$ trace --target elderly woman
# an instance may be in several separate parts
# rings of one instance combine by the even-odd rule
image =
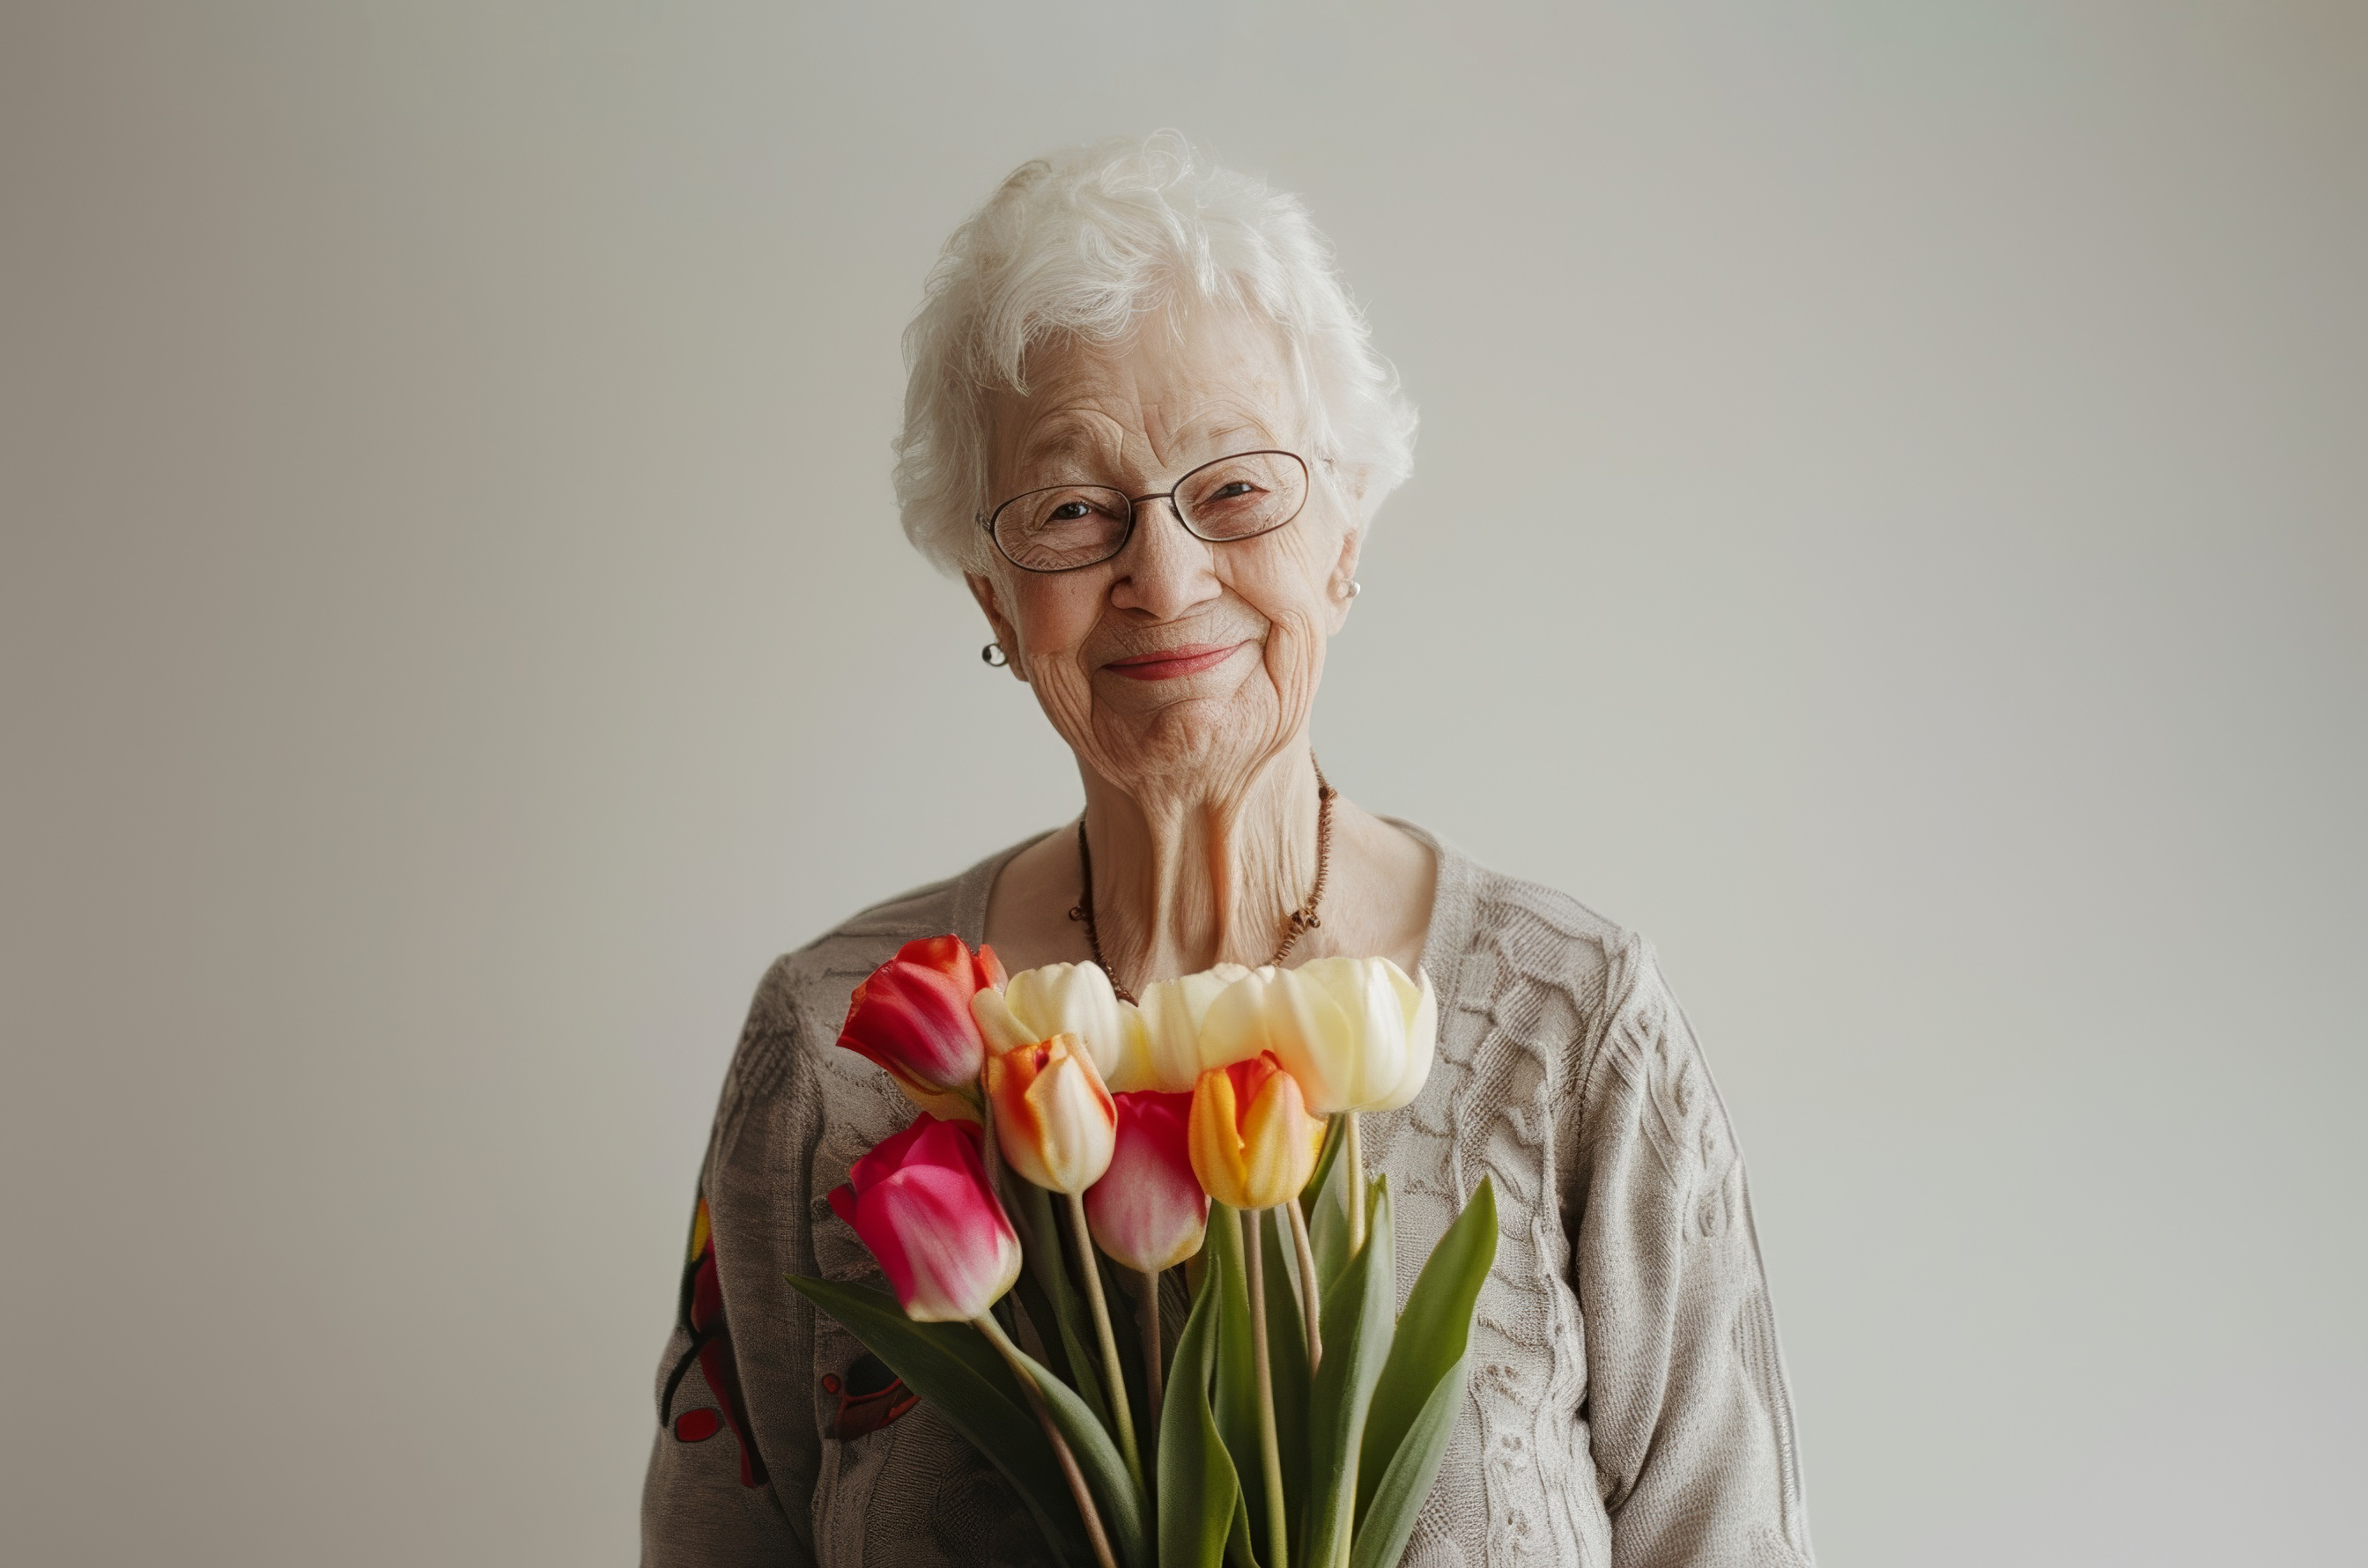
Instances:
[[[895,476],[905,531],[929,560],[963,576],[992,632],[984,657],[1026,683],[1077,762],[1085,804],[1075,821],[855,918],[776,964],[764,980],[727,1078],[705,1164],[677,1333],[659,1367],[660,1423],[643,1506],[649,1564],[1026,1562],[1041,1543],[1011,1492],[951,1426],[784,1282],[789,1273],[868,1278],[871,1259],[822,1199],[865,1149],[910,1119],[911,1108],[882,1073],[833,1043],[852,987],[906,940],[948,932],[991,944],[1011,970],[1060,961],[1099,962],[1121,992],[1211,966],[1380,954],[1430,973],[1439,997],[1438,1063],[1414,1104],[1367,1119],[1367,1157],[1396,1195],[1400,1294],[1474,1185],[1493,1176],[1502,1235],[1477,1311],[1469,1398],[1404,1561],[1411,1564],[1801,1564],[1810,1560],[1793,1422],[1736,1143],[1689,1028],[1644,941],[1563,895],[1480,867],[1421,827],[1372,816],[1327,784],[1308,740],[1328,641],[1351,613],[1372,517],[1409,468],[1413,421],[1297,200],[1202,163],[1167,135],[1029,163],[951,240],[907,338],[910,380]]]

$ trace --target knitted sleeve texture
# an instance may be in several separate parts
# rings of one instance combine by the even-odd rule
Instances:
[[[820,1441],[812,1411],[780,1400],[777,1393],[813,1383],[814,1308],[785,1283],[788,1272],[814,1273],[804,1200],[808,1161],[794,1154],[814,1145],[819,1111],[790,981],[791,959],[775,963],[758,990],[725,1080],[701,1177],[700,1202],[710,1220],[720,1316],[700,1324],[712,1335],[724,1324],[720,1343],[690,1361],[657,1433],[642,1499],[643,1568],[800,1568],[815,1561],[810,1509]],[[679,1323],[658,1370],[662,1390],[693,1346],[690,1330]]]
[[[1563,1209],[1575,1232],[1575,1286],[1586,1331],[1591,1444],[1599,1490],[1611,1524],[1614,1568],[1705,1563],[1806,1563],[1809,1555],[1790,1407],[1737,1142],[1691,1028],[1644,942],[1631,939],[1609,964],[1605,1020],[1591,1051],[1584,1051],[1575,1130],[1576,1156]]]

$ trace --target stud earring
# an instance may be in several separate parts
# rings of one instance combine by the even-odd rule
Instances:
[[[1005,668],[1008,664],[1008,658],[999,642],[990,642],[981,649],[982,661],[992,668]]]
[[[1361,582],[1352,578],[1348,586],[1347,597],[1354,600],[1361,592]]]

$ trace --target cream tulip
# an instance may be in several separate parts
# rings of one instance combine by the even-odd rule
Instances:
[[[1000,991],[982,990],[972,998],[972,1008],[990,1054],[997,1055],[1065,1033],[1078,1038],[1104,1083],[1125,1088],[1140,1074],[1144,1031],[1137,1010],[1119,1000],[1108,977],[1099,965],[1058,963],[1013,973]]]
[[[1243,1059],[1232,1056],[1223,1061],[1203,1061],[1201,1050],[1201,1027],[1213,1002],[1228,987],[1252,973],[1248,967],[1224,962],[1212,969],[1173,980],[1150,983],[1144,989],[1138,1008],[1144,1042],[1143,1082],[1113,1086],[1174,1093],[1191,1092],[1204,1068]]]
[[[1200,1035],[1203,1067],[1228,1064],[1270,1050],[1303,1087],[1311,1113],[1394,1109],[1409,1103],[1426,1082],[1435,1051],[1437,1003],[1426,972],[1418,984],[1388,959],[1317,959],[1294,970],[1258,969],[1228,987],[1210,1006]]]

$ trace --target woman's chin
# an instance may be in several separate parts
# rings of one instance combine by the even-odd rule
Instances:
[[[1227,690],[1192,695],[1178,692],[1153,702],[1105,705],[1099,724],[1101,751],[1128,773],[1139,778],[1222,778],[1254,765],[1272,751],[1278,706],[1269,691],[1262,701],[1236,682]]]

